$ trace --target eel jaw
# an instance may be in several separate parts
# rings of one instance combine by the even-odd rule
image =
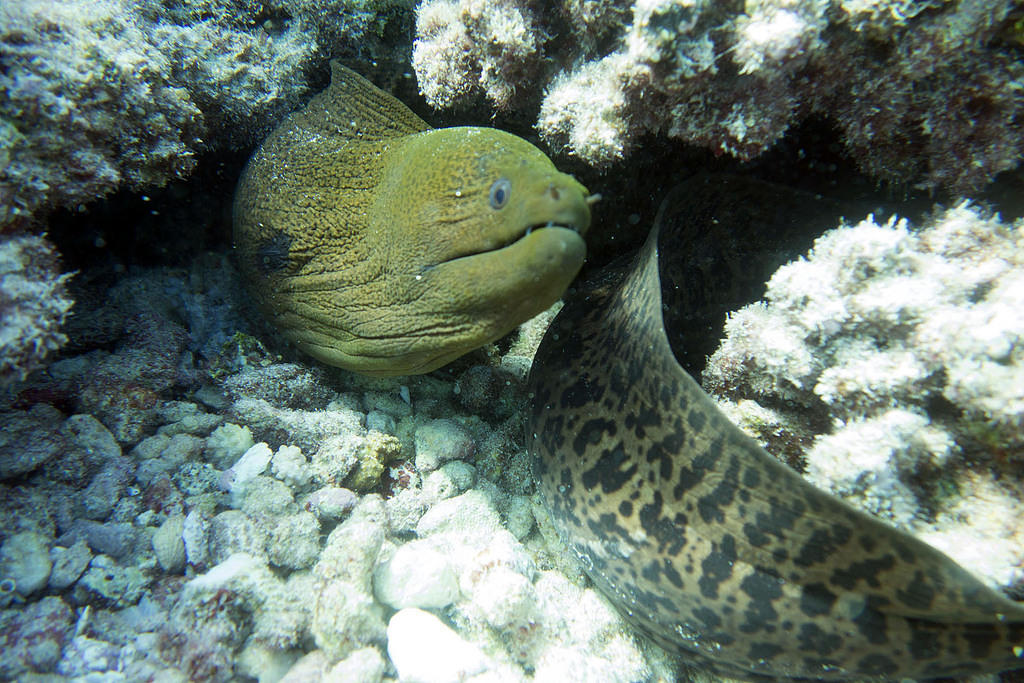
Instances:
[[[543,223],[530,224],[506,241],[495,243],[477,251],[471,251],[459,254],[438,263],[425,267],[424,272],[440,266],[476,256],[494,253],[508,248],[518,243],[536,231],[551,228],[558,228],[569,230],[582,237],[585,233],[585,228],[581,229],[578,225],[564,224],[554,221]]]
[[[513,243],[519,239],[531,234],[535,229],[539,229],[557,227],[571,230],[581,235],[580,227],[573,225],[565,225],[557,223],[554,221],[549,221],[545,224],[536,224],[528,226],[520,236],[508,244]]]

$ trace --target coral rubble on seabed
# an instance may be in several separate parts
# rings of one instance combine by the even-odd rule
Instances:
[[[895,217],[880,225],[870,217],[853,226],[842,226],[819,237],[808,257],[781,267],[768,283],[765,302],[752,304],[732,314],[726,324],[726,339],[710,359],[703,377],[707,390],[737,401],[724,407],[771,450],[782,450],[793,440],[811,444],[805,453],[807,478],[859,506],[923,537],[993,584],[1002,587],[1024,584],[1024,309],[1024,219],[1010,225],[965,202],[934,215],[919,231]]]
[[[866,2],[855,0],[760,0],[738,4],[696,0],[568,0],[541,4],[519,0],[427,0],[419,5],[413,63],[422,94],[436,107],[449,107],[480,93],[498,108],[541,105],[537,128],[549,142],[600,166],[628,155],[644,132],[661,134],[742,159],[752,159],[780,139],[789,127],[816,113],[837,126],[847,150],[873,178],[969,193],[979,189],[999,172],[1016,167],[1024,156],[1020,127],[1024,111],[1024,63],[1020,58],[1020,8],[1011,0],[976,0],[913,2]]]
[[[664,652],[637,638],[571,564],[534,502],[520,427],[529,339],[499,362],[398,382],[370,380],[273,357],[251,336],[231,264],[219,254],[197,259],[186,272],[159,269],[121,274],[100,302],[79,301],[67,331],[77,345],[59,361],[44,365],[65,340],[60,328],[71,304],[54,250],[36,231],[53,207],[73,208],[120,188],[160,185],[193,172],[199,152],[251,146],[309,92],[308,78],[336,54],[380,55],[388,22],[411,12],[411,0],[282,0],[274,2],[122,0],[8,1],[0,3],[0,284],[0,563],[0,679],[38,674],[81,680],[383,680],[672,680]],[[1021,160],[1020,15],[1009,1],[764,0],[740,6],[694,0],[603,1],[428,0],[419,4],[414,64],[423,94],[436,106],[453,106],[480,92],[497,107],[536,107],[543,137],[598,165],[626,156],[644,132],[661,133],[746,159],[759,153],[812,111],[834,121],[846,147],[874,177],[946,188],[975,188]],[[1021,581],[1020,465],[1021,438],[1019,363],[1020,232],[962,205],[938,217],[933,231],[915,234],[900,223],[859,226],[865,242],[823,237],[810,280],[868,287],[863,298],[807,299],[826,313],[791,302],[790,338],[768,326],[774,349],[793,352],[770,379],[792,378],[739,403],[739,419],[758,425],[769,446],[816,441],[807,458],[809,476],[924,536],[1000,586]],[[781,409],[788,402],[836,426],[820,435]],[[851,252],[864,267],[854,272],[836,265]],[[986,564],[972,563],[969,549],[984,542]],[[916,294],[940,315],[926,319]],[[720,384],[735,398],[736,376]],[[523,334],[535,343],[542,323]]]
[[[271,357],[229,305],[239,286],[226,260],[197,259],[190,274],[161,269],[138,273],[112,288],[105,306],[119,316],[108,347],[64,358],[18,386],[0,419],[0,677],[17,678],[33,672],[108,680],[315,680],[671,680],[675,674],[664,653],[636,636],[573,567],[536,506],[521,440],[522,378],[537,331],[530,327],[500,362],[404,380],[373,380]],[[801,419],[832,410],[835,426],[806,453],[811,479],[916,532],[999,586],[1020,583],[1021,511],[1021,382],[1005,381],[1019,370],[1021,233],[966,203],[936,215],[929,228],[913,232],[904,221],[864,222],[823,235],[809,259],[783,268],[771,282],[768,305],[755,305],[733,316],[728,340],[708,370],[708,385],[736,396],[748,385],[768,408],[741,400],[737,419],[758,425],[769,446],[814,438]]]
[[[520,372],[528,360],[509,355],[501,366],[469,365],[449,379],[433,376],[396,381],[368,380],[322,368],[311,369],[272,358],[252,336],[228,333],[240,324],[222,303],[237,284],[227,264],[209,259],[192,267],[217,269],[217,276],[158,270],[129,277],[112,291],[108,305],[123,317],[112,349],[63,358],[16,390],[0,419],[0,678],[18,678],[34,672],[109,680],[227,680],[242,674],[263,680],[475,680],[672,680],[664,655],[638,639],[577,571],[567,579],[560,541],[547,545],[537,523],[517,412],[525,402]],[[209,362],[196,365],[198,347],[207,349]],[[138,334],[141,319],[150,333]]]

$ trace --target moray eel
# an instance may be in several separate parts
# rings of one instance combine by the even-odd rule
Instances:
[[[322,362],[371,375],[423,374],[498,338],[555,303],[576,275],[586,255],[582,235],[591,223],[586,189],[571,176],[558,172],[546,154],[523,139],[497,129],[478,127],[433,129],[400,102],[345,67],[333,62],[331,85],[273,131],[250,160],[240,180],[234,203],[234,238],[241,274],[266,317],[298,348]]]
[[[1024,667],[1024,608],[987,587],[941,552],[813,487],[733,425],[678,363],[666,336],[663,315],[672,316],[675,294],[686,282],[660,282],[659,247],[667,248],[666,259],[681,258],[663,236],[673,231],[673,209],[688,198],[677,194],[668,198],[643,249],[628,268],[578,289],[551,324],[534,359],[529,385],[533,400],[527,424],[527,440],[539,489],[554,525],[596,585],[640,631],[683,659],[728,677],[747,679],[923,679],[971,675]]]

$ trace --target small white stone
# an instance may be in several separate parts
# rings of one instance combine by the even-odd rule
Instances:
[[[321,683],[378,683],[382,678],[386,669],[386,665],[383,656],[375,647],[367,647],[355,651],[332,667],[323,677]]]
[[[319,681],[323,683],[325,674],[330,666],[330,660],[322,650],[317,649],[306,654],[297,660],[278,683],[304,683],[308,681]]]
[[[407,608],[396,613],[391,619],[387,627],[388,653],[403,683],[458,683],[484,671],[488,666],[488,660],[478,647],[467,642],[434,615],[416,608]]]
[[[190,511],[184,522],[182,536],[188,563],[196,567],[203,567],[207,563],[209,556],[208,534],[211,522],[201,513],[198,507]]]
[[[292,650],[282,650],[270,647],[250,641],[238,655],[235,660],[236,673],[255,680],[259,683],[277,683],[288,673],[299,658],[299,652]]]
[[[396,609],[408,607],[433,608],[443,608],[454,602],[459,596],[457,581],[449,560],[430,543],[422,540],[411,542],[402,546],[388,559],[377,566],[374,573],[374,585],[376,597],[382,602]]]
[[[472,603],[491,626],[497,629],[525,626],[538,621],[537,596],[532,584],[525,576],[505,567],[497,567],[487,572],[475,586],[473,592]]]
[[[231,582],[240,579],[244,581],[266,570],[266,563],[259,558],[243,553],[232,554],[228,559],[214,567],[204,574],[196,576],[188,582],[187,588],[196,591],[215,591],[222,588],[226,588]]]
[[[338,521],[351,511],[358,501],[358,498],[354,492],[346,488],[327,486],[319,489],[311,494],[306,501],[307,508],[321,520]]]
[[[386,501],[388,525],[389,530],[392,535],[401,536],[415,533],[419,521],[428,508],[429,503],[432,499],[421,489],[410,487],[398,491]]]
[[[417,525],[416,533],[421,537],[436,533],[453,532],[465,535],[476,534],[492,534],[502,527],[501,521],[490,497],[478,490],[474,489],[463,494],[437,503],[424,514]]]
[[[259,476],[265,471],[271,460],[273,454],[269,447],[266,443],[261,442],[248,449],[243,455],[232,467],[233,477],[227,480],[228,490],[233,491]]]

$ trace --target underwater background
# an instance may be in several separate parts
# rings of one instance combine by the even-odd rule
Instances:
[[[247,159],[271,130],[328,84],[332,58],[365,76],[434,126],[491,125],[531,141],[596,194],[583,279],[639,249],[670,190],[692,196],[685,260],[694,284],[676,355],[732,420],[809,481],[937,547],[988,585],[1017,600],[1024,594],[1024,3],[998,0],[529,1],[161,0],[4,0],[0,19],[0,679],[111,681],[636,681],[719,680],[638,634],[591,583],[552,525],[535,488],[524,432],[528,370],[554,309],[500,340],[425,376],[369,378],[318,363],[297,351],[259,315],[237,270],[231,235],[232,196]]]

